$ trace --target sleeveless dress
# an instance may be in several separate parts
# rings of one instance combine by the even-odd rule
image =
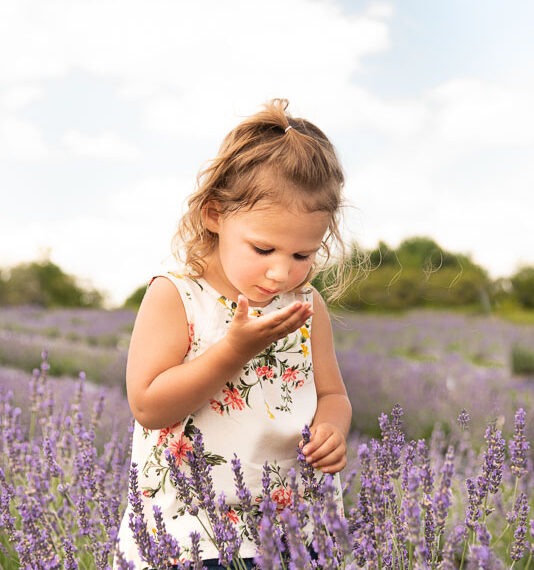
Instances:
[[[192,432],[196,427],[202,432],[206,456],[212,466],[212,474],[216,498],[223,491],[230,509],[228,515],[243,533],[240,554],[243,558],[256,556],[255,544],[247,535],[235,487],[231,462],[235,453],[240,460],[246,485],[251,492],[253,501],[259,504],[262,494],[262,477],[264,464],[268,462],[271,478],[270,495],[280,509],[291,503],[291,493],[286,474],[292,467],[297,469],[296,451],[303,427],[311,424],[317,407],[317,399],[313,373],[310,337],[312,321],[311,317],[299,330],[274,343],[252,360],[200,409],[176,424],[160,430],[148,430],[135,422],[132,447],[132,462],[138,465],[139,483],[149,528],[155,527],[151,506],[157,505],[161,508],[167,531],[177,539],[186,556],[191,544],[190,533],[195,530],[201,534],[202,559],[218,558],[218,552],[206,535],[199,520],[186,512],[169,477],[168,456],[170,452],[178,467],[187,470],[187,452],[192,449]],[[185,307],[189,330],[189,349],[184,361],[196,358],[225,335],[237,305],[219,293],[202,278],[194,278],[170,272],[164,275],[176,286]],[[128,524],[132,505],[128,504],[119,533],[119,548],[128,560],[134,561],[137,569],[146,565],[141,561]],[[250,315],[260,317],[298,300],[312,303],[312,291],[306,293],[277,295],[268,306],[250,309]]]

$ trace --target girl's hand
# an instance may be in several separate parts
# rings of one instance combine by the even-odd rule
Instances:
[[[314,468],[319,469],[325,473],[336,473],[342,470],[346,464],[346,443],[345,438],[340,429],[329,423],[324,422],[310,428],[311,435],[310,440],[302,449],[308,463],[310,463]]]
[[[248,313],[249,306],[247,297],[239,295],[237,305],[232,322],[225,339],[234,351],[242,357],[246,357],[246,361],[256,356],[271,344],[302,327],[313,312],[311,304],[297,301],[288,306],[268,314],[257,317],[250,317]]]

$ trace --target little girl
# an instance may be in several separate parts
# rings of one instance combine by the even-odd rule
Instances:
[[[194,427],[201,431],[217,496],[224,490],[235,525],[243,526],[230,463],[235,453],[240,459],[247,485],[258,504],[262,494],[262,469],[267,462],[272,473],[271,496],[281,509],[291,498],[286,473],[297,464],[296,451],[304,425],[310,425],[311,439],[302,450],[308,462],[323,473],[337,473],[346,465],[345,442],[351,419],[351,408],[336,360],[329,317],[323,299],[309,284],[320,263],[327,262],[333,245],[343,250],[338,224],[343,174],[333,147],[322,131],[306,120],[293,118],[286,112],[287,100],[273,100],[260,112],[243,121],[227,135],[216,158],[199,176],[198,189],[191,197],[174,241],[185,261],[182,274],[170,273],[153,278],[141,305],[131,339],[127,370],[128,400],[136,421],[133,437],[132,462],[137,464],[146,517],[152,522],[152,506],[159,505],[167,528],[187,554],[192,530],[201,533],[202,556],[205,566],[218,568],[218,552],[205,534],[201,523],[184,509],[169,478],[169,453],[180,469],[186,469]],[[139,568],[144,567],[129,529],[129,505],[121,525],[119,548]],[[239,555],[252,561],[257,549],[245,533]]]

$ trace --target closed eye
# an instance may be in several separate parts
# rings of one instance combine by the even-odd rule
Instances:
[[[254,251],[260,255],[268,255],[274,251],[274,249],[262,249],[258,247],[254,246],[253,247]]]
[[[294,259],[298,260],[299,261],[303,261],[309,259],[310,255],[309,254],[303,255],[305,254],[299,254],[297,253],[293,255]]]

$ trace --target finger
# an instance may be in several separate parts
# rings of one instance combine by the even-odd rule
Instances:
[[[326,457],[337,454],[338,458],[345,453],[345,449],[346,447],[343,441],[338,438],[333,434],[323,440],[316,442],[314,447],[310,441],[310,448],[304,452],[308,462],[315,466],[317,462],[321,461]]]
[[[314,468],[319,469],[332,464],[336,464],[341,462],[345,459],[346,455],[345,450],[341,448],[336,448],[330,453],[324,456],[318,458],[311,463]]]
[[[326,462],[316,467],[318,469],[325,473],[335,474],[345,468],[346,464],[346,457],[344,456],[338,461],[330,462]]]
[[[276,330],[283,332],[287,334],[296,330],[305,324],[306,320],[314,313],[308,303],[306,305],[291,307],[292,312],[285,312],[276,316],[273,323]]]
[[[298,301],[271,313],[270,317],[274,326],[282,324],[286,322],[294,315],[303,309],[304,305]]]
[[[277,339],[282,338],[295,331],[304,325],[306,321],[312,314],[311,307],[295,306],[292,305],[268,315],[263,316],[258,323],[264,331],[269,331]]]
[[[320,468],[332,463],[336,463],[343,460],[346,455],[346,446],[344,442],[332,445],[333,440],[335,439],[331,438],[317,450],[312,454],[306,457],[307,462],[311,463],[314,468]]]
[[[238,295],[237,304],[234,314],[234,320],[241,320],[248,319],[248,312],[249,306],[248,299],[243,295]]]

